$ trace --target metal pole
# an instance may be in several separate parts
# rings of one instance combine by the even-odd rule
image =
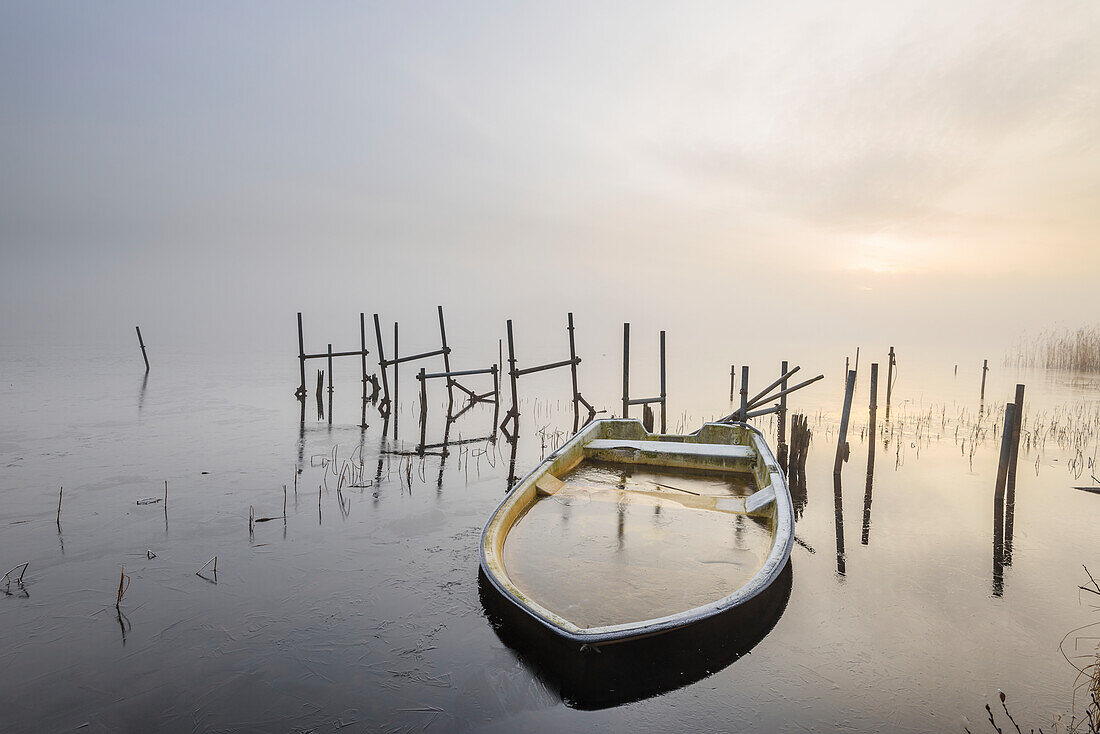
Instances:
[[[627,419],[629,410],[629,323],[624,323],[623,340],[623,404],[622,417]]]
[[[661,415],[661,433],[666,433],[666,406],[667,402],[666,385],[666,333],[663,329],[660,333],[660,381]]]

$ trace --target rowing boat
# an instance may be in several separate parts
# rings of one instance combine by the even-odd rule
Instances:
[[[690,626],[742,606],[769,588],[786,568],[793,542],[794,513],[785,477],[761,433],[745,423],[709,423],[688,435],[652,434],[637,419],[594,420],[514,486],[492,513],[481,535],[480,560],[482,574],[503,600],[554,635],[583,650],[658,635]]]

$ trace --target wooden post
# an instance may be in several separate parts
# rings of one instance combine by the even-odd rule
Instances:
[[[361,346],[362,382],[363,387],[361,411],[361,428],[366,430],[367,426],[366,420],[367,388],[368,381],[367,376],[367,363],[366,359],[367,351],[365,339],[365,314],[361,311],[360,316]]]
[[[730,401],[732,402],[735,398],[736,393],[735,386],[735,365],[730,365]]]
[[[376,338],[376,342],[378,350],[379,366],[383,390],[383,397],[386,409],[384,415],[387,419],[392,411],[392,406],[387,375],[386,362],[384,355],[384,349],[381,335],[379,317],[377,313],[373,315]]]
[[[426,441],[427,400],[425,368],[421,367],[419,372],[420,390],[420,426],[421,430],[420,441],[420,451],[423,452]]]
[[[1004,422],[994,500],[994,508],[993,591],[994,595],[1000,597],[1003,593],[1004,540],[1005,536],[1005,492],[1011,453],[1011,442],[1016,410],[1014,403],[1007,403],[1005,409]]]
[[[494,389],[494,413],[492,439],[495,444],[496,429],[498,425],[500,401],[499,378],[499,370],[501,366],[499,363],[492,366],[492,372]],[[499,339],[498,344],[499,347]]]
[[[393,437],[396,441],[398,434],[399,392],[399,357],[398,334],[398,322],[395,321],[393,332],[393,401],[391,407],[391,413],[393,416]]]
[[[361,346],[361,358],[362,378],[363,390],[362,395],[364,403],[367,399],[367,363],[366,358],[367,352],[365,338],[365,314],[361,311],[360,316]]]
[[[511,318],[507,322],[507,340],[509,348],[509,368],[511,395],[512,402],[511,415],[513,419],[513,439],[518,437],[519,423],[519,415],[517,389],[517,372],[515,355],[514,351],[513,328]]]
[[[781,454],[786,454],[786,431],[787,399],[785,394],[780,397],[780,407],[778,415],[778,432],[777,441],[779,445],[779,450]],[[789,370],[787,360],[781,361],[781,374],[786,375]],[[786,390],[788,381],[784,379],[781,384],[781,391]]]
[[[869,534],[873,484],[874,467],[877,444],[876,435],[877,411],[878,363],[870,363],[870,397],[869,401],[868,448],[867,474],[865,491],[862,536],[862,545],[869,545]]]
[[[742,368],[740,395],[741,400],[740,407],[740,414],[742,423],[747,421],[746,417],[748,405],[748,388],[749,366],[745,364]]]
[[[986,384],[986,377],[988,370],[988,359],[984,360],[983,359],[982,377],[980,399],[983,403],[984,401],[985,390]]]
[[[139,345],[141,349],[147,373],[149,370],[149,362],[147,356],[146,348],[143,342],[142,336],[140,331],[140,327],[135,327],[139,341]]]
[[[886,419],[889,420],[893,379],[893,374],[896,362],[894,348],[892,345],[889,349],[888,375],[886,393]]]
[[[850,417],[852,399],[854,391],[856,374],[854,370],[849,370],[847,376],[844,401],[834,467],[834,475],[840,475],[842,464],[848,459],[847,433]]]
[[[624,323],[623,340],[623,387],[622,410],[622,417],[626,419],[629,415],[629,323]]]
[[[572,398],[574,414],[574,419],[573,430],[575,434],[579,427],[579,397],[575,342],[574,330],[573,313],[569,312],[567,316],[567,327],[569,339],[570,359],[572,363],[570,367],[572,384]]]
[[[450,350],[447,343],[443,310],[441,305],[437,307],[443,357],[445,372],[449,373],[451,372],[449,357]],[[449,402],[453,403],[453,389],[454,381],[448,376],[446,380]]]
[[[660,387],[661,409],[661,432],[663,435],[666,431],[667,394],[666,391],[666,333],[663,329],[660,333]]]
[[[332,425],[332,411],[333,393],[332,356],[332,345],[328,344],[327,360],[328,380],[328,423]]]
[[[1005,565],[1011,564],[1012,545],[1014,526],[1014,513],[1015,491],[1019,445],[1021,435],[1025,388],[1024,384],[1016,384],[1014,417],[1011,438],[1011,444],[1008,471],[1006,481],[1006,503],[1004,545],[1004,555]]]
[[[300,385],[298,393],[299,400],[305,400],[307,393],[305,382],[305,363],[304,338],[301,312],[297,312],[297,319],[300,369]]]

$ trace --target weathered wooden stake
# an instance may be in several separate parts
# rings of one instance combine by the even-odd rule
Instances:
[[[445,372],[451,372],[449,357],[450,351],[447,341],[445,327],[444,315],[442,306],[437,306],[438,317],[440,329],[442,354],[444,363]],[[454,380],[448,376],[446,380],[449,402],[453,403],[453,390]]]
[[[736,393],[735,384],[735,365],[731,365],[730,368],[730,399],[731,403],[735,398]]]
[[[666,333],[663,329],[660,333],[660,376],[661,420],[661,432],[663,435],[666,431],[667,397],[666,388]]]
[[[888,421],[890,412],[893,378],[893,374],[896,362],[894,348],[892,345],[889,349],[888,376],[887,380],[886,397],[886,420]]]
[[[383,405],[379,408],[384,418],[388,418],[392,411],[392,404],[386,368],[386,364],[378,314],[373,314],[374,325],[376,336],[376,343],[378,348],[379,366],[383,390]]]
[[[741,400],[740,409],[740,420],[744,422],[748,420],[746,416],[748,411],[748,388],[749,366],[745,364],[742,368],[740,395]]]
[[[870,389],[868,435],[868,456],[866,485],[865,489],[862,540],[862,545],[868,545],[869,537],[873,483],[874,467],[877,442],[876,437],[878,363],[870,363]]]
[[[60,518],[62,506],[63,490],[63,485],[59,492],[59,497],[57,513],[57,525],[60,531]]]
[[[980,397],[980,400],[984,402],[985,389],[986,385],[986,377],[988,370],[988,359],[984,360],[983,359],[982,377]]]
[[[1017,383],[1014,401],[1014,417],[1012,429],[1009,463],[1006,481],[1006,506],[1004,544],[1005,544],[1004,557],[1005,565],[1011,565],[1011,559],[1014,524],[1014,511],[1016,476],[1024,406],[1025,386]]]
[[[365,337],[365,313],[361,312],[360,317],[361,345],[362,354],[361,359],[362,381],[363,387],[362,398],[365,404],[367,398],[367,386],[368,382],[367,369],[367,362],[366,358],[367,352]]]
[[[1007,403],[1005,409],[1004,421],[995,489],[994,504],[993,594],[998,597],[1003,595],[1004,541],[1005,533],[1005,492],[1011,453],[1011,443],[1016,407],[1013,403]]]
[[[787,407],[787,401],[785,393],[780,399],[780,407],[778,415],[778,433],[777,438],[778,446],[781,456],[780,463],[784,464],[783,458],[787,455],[786,427]],[[781,375],[786,375],[788,371],[788,361],[785,360],[781,362]],[[781,391],[787,388],[787,379],[783,379],[781,385]]]
[[[398,334],[398,322],[395,321],[393,332],[393,348],[394,352],[393,357],[393,402],[391,407],[391,411],[393,416],[393,437],[396,441],[398,434],[399,393],[399,357]]]
[[[297,319],[298,340],[299,348],[300,374],[300,385],[296,395],[299,399],[304,401],[307,393],[305,382],[305,364],[304,339],[302,316],[301,312],[297,312]]]
[[[427,382],[425,376],[426,372],[425,368],[421,367],[419,372],[420,390],[420,451],[423,452],[426,440],[427,402],[427,393],[426,386]],[[446,378],[450,383],[450,377]],[[450,371],[448,367],[447,371]]]
[[[332,345],[328,344],[327,358],[328,380],[328,422],[331,426],[333,418],[332,413],[333,394],[334,390],[333,385],[333,369],[332,360],[333,356]]]
[[[139,342],[147,372],[149,371],[149,362],[147,356],[146,348],[143,342],[142,336],[140,331],[140,327],[135,327],[136,329]]]
[[[569,339],[570,357],[571,364],[570,366],[572,385],[573,404],[574,416],[573,430],[575,434],[579,428],[579,399],[578,382],[574,328],[573,317],[573,313],[569,312],[567,316],[567,326]]]
[[[624,323],[623,338],[623,387],[622,410],[622,418],[629,418],[629,323]]]
[[[834,475],[840,475],[843,463],[848,460],[849,451],[847,440],[847,433],[855,384],[856,372],[849,369],[847,376],[844,402],[842,414],[836,454],[834,465]]]

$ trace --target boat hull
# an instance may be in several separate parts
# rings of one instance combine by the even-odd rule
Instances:
[[[745,424],[707,424],[691,435],[650,434],[637,420],[600,420],[591,423],[521,480],[496,508],[482,532],[480,554],[482,577],[504,600],[529,619],[577,648],[597,647],[655,636],[686,627],[746,604],[773,584],[787,565],[793,541],[794,513],[786,479],[764,438],[756,429]],[[722,598],[672,614],[651,619],[593,627],[581,627],[539,604],[509,578],[503,558],[506,537],[519,518],[534,504],[547,485],[588,459],[644,466],[660,466],[693,471],[751,473],[758,491],[744,502],[743,513],[769,516],[775,535],[764,563],[746,583]]]

